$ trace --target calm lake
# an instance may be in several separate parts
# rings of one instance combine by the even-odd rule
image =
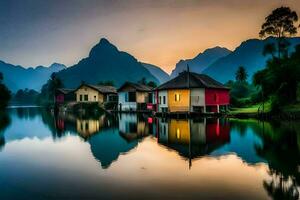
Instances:
[[[102,115],[91,118],[72,115],[63,115],[54,116],[49,112],[40,108],[13,108],[7,110],[6,114],[0,116],[0,199],[116,199],[120,198],[143,199],[299,199],[300,183],[300,122],[264,122],[251,119],[246,120],[238,119],[220,119],[212,118],[184,120],[153,118],[146,115],[133,115],[125,114],[113,116]]]

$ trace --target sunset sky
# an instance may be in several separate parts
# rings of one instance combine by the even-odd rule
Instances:
[[[170,73],[176,63],[181,59],[191,58],[207,48],[218,46],[226,47],[232,50],[245,40],[251,38],[257,38],[260,27],[265,17],[275,8],[282,5],[288,5],[300,15],[300,0],[192,0],[188,1],[180,0],[147,1],[143,0],[114,0],[110,1],[92,0],[9,0],[0,0],[0,60],[10,63],[25,66],[49,65],[55,61],[70,66],[87,56],[92,46],[99,42],[100,38],[105,37],[123,51],[127,51],[141,61],[157,65]]]

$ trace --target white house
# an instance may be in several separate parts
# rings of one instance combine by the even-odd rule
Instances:
[[[147,105],[148,103],[152,103],[153,98],[152,97],[152,91],[151,93],[152,88],[148,86],[141,84],[136,83],[126,82],[118,89],[118,104],[119,111],[130,111],[147,110]]]

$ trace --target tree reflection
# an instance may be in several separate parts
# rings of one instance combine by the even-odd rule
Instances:
[[[300,180],[299,167],[300,157],[300,153],[297,141],[298,141],[300,136],[299,131],[298,123],[294,122],[293,123],[287,122],[282,122],[280,123],[276,123],[276,129],[270,131],[263,129],[260,133],[263,140],[263,145],[256,147],[257,154],[267,160],[270,169],[269,173],[271,177],[271,180],[265,180],[263,184],[266,190],[270,196],[274,199],[299,199],[299,191],[298,189]]]
[[[11,121],[11,120],[8,114],[6,113],[0,113],[0,151],[1,151],[5,144],[5,138],[4,133],[7,127],[10,125]]]

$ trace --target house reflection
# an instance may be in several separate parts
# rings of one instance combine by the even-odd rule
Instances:
[[[75,132],[76,133],[83,138],[86,139],[99,132],[103,129],[112,127],[114,124],[113,119],[109,119],[106,115],[103,115],[97,118],[92,118],[88,119],[84,118],[81,118],[77,116],[69,114],[64,114],[66,115],[60,115],[56,116],[56,128],[57,132],[59,135],[63,135],[67,131]]]
[[[119,134],[125,139],[129,142],[138,139],[142,138],[151,134],[152,134],[153,130],[152,119],[142,115],[125,114],[121,114],[120,116],[119,114]]]
[[[84,138],[86,139],[87,138],[98,132],[101,129],[99,128],[104,126],[104,117],[100,117],[99,119],[77,119],[76,122],[76,129],[79,135]]]
[[[227,120],[213,119],[206,119],[169,119],[171,120],[163,119],[157,119],[158,125],[156,130],[157,134],[158,142],[166,146],[179,152],[181,156],[191,159],[208,154],[214,150],[227,143],[230,141],[230,129],[229,124]]]

